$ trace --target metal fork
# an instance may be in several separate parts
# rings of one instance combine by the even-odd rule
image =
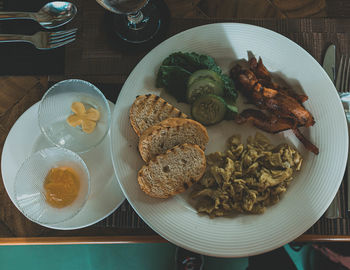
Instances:
[[[336,88],[340,93],[347,92],[349,91],[349,87],[350,63],[350,58],[346,55],[347,56],[342,55],[341,58],[338,71],[337,73],[336,82]]]
[[[38,32],[33,35],[27,35],[5,34],[0,34],[0,43],[5,42],[25,42],[33,44],[36,48],[41,50],[52,49],[60,47],[72,42],[75,40],[76,36],[77,28],[69,30],[54,32]]]
[[[350,91],[349,79],[350,77],[350,57],[342,55],[339,66],[339,71],[337,77],[336,83],[336,87],[339,92],[341,100],[343,105],[347,120],[348,126],[349,128],[350,122]],[[350,160],[348,155],[347,166],[347,180],[346,178],[347,184],[347,210],[349,213],[350,209]]]
[[[344,104],[344,97],[348,96],[349,88],[350,65],[350,58],[347,56],[342,55],[341,58],[338,70],[337,71],[336,81],[335,85],[337,89],[342,100],[343,106]],[[327,218],[342,218],[341,205],[340,191],[339,189],[336,195],[331,204],[327,210],[326,215]],[[349,183],[349,178],[350,174],[349,169],[349,158],[348,161],[348,180],[347,178],[348,184],[348,195],[349,193]],[[348,206],[348,212],[350,208],[349,205]],[[348,204],[349,204],[349,198],[348,200]],[[345,111],[347,114],[346,110]]]

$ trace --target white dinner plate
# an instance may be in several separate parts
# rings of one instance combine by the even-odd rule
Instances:
[[[91,193],[86,203],[81,211],[70,220],[56,224],[39,224],[49,228],[64,230],[69,230],[83,228],[96,223],[109,215],[119,207],[125,198],[115,177],[110,156],[110,140],[108,135],[98,146],[86,153],[80,155],[85,162],[89,170],[91,178]],[[37,151],[44,148],[54,146],[42,134],[39,127],[37,119],[37,115],[39,103],[36,103],[20,116],[9,132],[4,145],[1,161],[1,166],[2,176],[5,188],[12,202],[17,206],[14,197],[14,182],[17,171],[25,159]],[[109,102],[112,111],[114,104]]]
[[[113,163],[118,180],[125,195],[135,210],[154,231],[178,246],[203,254],[221,257],[235,257],[255,255],[277,248],[295,239],[312,226],[323,214],[333,199],[341,182],[345,169],[348,147],[348,132],[343,109],[336,90],[328,76],[314,58],[298,45],[280,34],[263,28],[245,24],[231,23],[221,23],[197,27],[178,34],[165,41],[151,51],[139,62],[126,81],[119,96],[113,113],[111,131]],[[302,89],[310,98],[304,105],[314,116],[317,123],[313,126],[301,131],[321,150],[318,156],[306,151],[290,130],[276,135],[266,134],[275,145],[284,140],[291,143],[300,151],[304,158],[301,172],[295,175],[295,179],[279,203],[268,208],[263,215],[247,215],[241,214],[235,217],[223,217],[211,219],[203,215],[199,215],[186,201],[187,193],[165,200],[151,198],[140,190],[137,180],[137,173],[143,164],[137,149],[138,139],[129,123],[128,111],[137,95],[149,93],[158,93],[171,103],[188,113],[188,105],[180,104],[160,90],[155,89],[155,78],[161,62],[170,54],[177,51],[188,52],[195,52],[212,56],[226,74],[237,59],[248,59],[248,51],[261,58],[266,66],[272,73],[274,77],[282,78],[295,89]],[[227,138],[234,134],[241,134],[244,140],[249,135],[253,135],[259,130],[250,125],[238,125],[231,121],[224,121],[208,128],[210,140],[205,153],[224,150]],[[239,96],[239,109],[244,108],[243,98]]]

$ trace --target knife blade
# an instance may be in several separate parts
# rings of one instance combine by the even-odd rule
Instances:
[[[326,72],[334,84],[335,82],[335,45],[331,44],[326,51],[323,62],[323,68]]]
[[[336,59],[336,50],[335,45],[331,44],[327,49],[324,57],[323,64],[323,68],[326,72],[335,85],[336,71],[335,63]],[[341,218],[342,217],[341,208],[340,192],[338,191],[335,197],[325,213],[325,217],[329,219]]]

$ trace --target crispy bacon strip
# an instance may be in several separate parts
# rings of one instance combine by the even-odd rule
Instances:
[[[267,108],[273,113],[280,117],[288,118],[292,118],[296,119],[299,125],[307,127],[314,125],[315,122],[313,117],[310,112],[303,107],[298,101],[291,97],[278,92],[277,94],[270,98],[265,98],[264,103]]]
[[[306,149],[312,152],[317,155],[319,154],[319,149],[313,144],[301,133],[299,129],[295,127],[293,122],[289,119],[282,118],[278,118],[273,115],[269,118],[266,114],[258,110],[250,109],[245,110],[237,116],[236,121],[239,125],[247,122],[251,122],[256,127],[269,133],[273,133],[273,134],[287,130],[292,129],[297,138],[302,142]]]
[[[289,89],[283,88],[279,88],[278,90],[279,92],[292,97],[295,99],[301,104],[307,101],[308,100],[308,96],[304,94],[297,94],[293,91]]]
[[[242,70],[238,76],[238,80],[242,86],[244,90],[244,94],[255,104],[262,109],[266,109],[270,111],[277,116],[281,118],[288,118],[295,119],[299,125],[308,127],[313,125],[315,122],[313,117],[310,112],[305,109],[300,102],[299,102],[294,98],[279,91],[278,90],[264,87],[259,83],[257,78],[254,73],[250,70]]]
[[[258,82],[264,87],[268,88],[277,89],[278,91],[279,92],[285,95],[286,95],[290,96],[294,98],[301,104],[307,101],[308,100],[308,96],[304,94],[297,94],[293,91],[290,89],[288,89],[277,84],[271,81],[269,81],[262,79],[258,79]]]
[[[313,144],[302,134],[298,128],[294,128],[293,130],[292,128],[294,135],[300,140],[307,150],[311,151],[312,152],[317,155],[319,154],[319,149]]]
[[[261,88],[261,86],[258,81],[258,80],[255,75],[251,70],[242,70],[240,74],[238,76],[238,81],[247,92],[247,94],[248,94],[255,90],[256,91],[257,91],[260,85]]]
[[[258,63],[255,57],[254,57],[249,60],[249,66],[258,79],[259,82],[262,86],[270,88],[275,89],[284,94],[290,96],[294,98],[301,103],[304,103],[307,99],[308,101],[308,96],[304,94],[299,94],[295,93],[292,89],[288,89],[277,84],[277,83],[273,82],[270,74],[266,67],[264,65],[261,58],[260,57]]]
[[[263,130],[269,133],[276,133],[290,129],[294,127],[294,123],[290,119],[280,118],[275,117],[277,116],[272,115],[269,117],[261,111],[252,109],[247,109],[242,112],[236,117],[236,121],[238,124],[242,124],[248,122],[252,122],[252,124],[258,128]]]
[[[260,109],[268,111],[272,114],[269,116],[258,110],[249,109],[244,111],[236,117],[236,122],[240,124],[250,121],[258,128],[270,133],[276,133],[290,129],[292,129],[295,135],[303,144],[305,148],[317,155],[319,152],[318,148],[307,139],[303,135],[297,127],[303,126],[308,127],[314,125],[315,121],[311,113],[301,104],[309,98],[305,95],[300,95],[289,89],[280,86],[276,83],[272,81],[270,73],[263,64],[261,57],[258,62],[255,58],[251,58],[248,63],[250,68],[244,70],[241,66],[237,65],[232,69],[230,74],[236,83],[239,90],[247,97],[250,102],[254,104]]]
[[[266,80],[267,81],[271,81],[271,77],[269,72],[265,66],[264,66],[261,58],[260,57],[258,63],[255,57],[254,57],[250,59],[248,63],[251,70],[256,74],[257,78]]]

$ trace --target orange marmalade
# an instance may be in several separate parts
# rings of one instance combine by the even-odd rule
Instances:
[[[58,208],[62,208],[72,204],[77,197],[79,192],[80,186],[80,180],[78,175],[76,171],[69,167],[65,167],[61,166],[63,167],[52,168],[47,175],[44,182],[44,187],[46,199],[47,203],[54,207]]]

